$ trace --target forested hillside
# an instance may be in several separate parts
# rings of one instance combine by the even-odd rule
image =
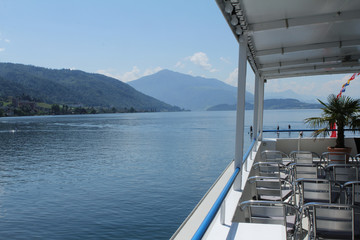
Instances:
[[[24,95],[30,96],[34,99],[51,104],[59,104],[76,105],[90,107],[98,107],[124,109],[128,109],[133,108],[140,111],[174,111],[181,110],[177,107],[171,106],[152,97],[146,95],[136,90],[132,87],[116,79],[98,74],[88,73],[77,70],[62,69],[62,70],[49,69],[27,65],[7,63],[0,63],[0,97],[5,98],[9,96],[14,97]]]

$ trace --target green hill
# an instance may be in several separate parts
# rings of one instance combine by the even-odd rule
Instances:
[[[300,101],[296,99],[286,98],[288,99],[270,99],[264,100],[264,109],[268,110],[275,109],[317,109],[321,108],[321,104],[315,104],[305,103]],[[227,104],[221,104],[208,108],[207,111],[223,111],[236,110],[236,104],[231,105]],[[246,103],[245,109],[253,109],[253,104]]]
[[[110,108],[114,107],[119,109],[132,108],[141,111],[177,111],[181,109],[165,103],[139,92],[132,87],[116,79],[108,77],[103,75],[83,72],[84,71],[66,69],[58,70],[44,68],[27,65],[7,63],[0,63],[0,97],[15,96],[19,96],[25,94],[44,102],[52,104],[52,103],[73,105],[78,105],[90,107],[101,107]]]

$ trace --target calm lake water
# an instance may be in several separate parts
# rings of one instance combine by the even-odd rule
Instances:
[[[0,118],[0,239],[169,239],[234,156],[235,120],[235,112],[180,112],[178,113],[152,113],[62,116]],[[284,130],[290,123],[293,129],[304,127],[303,118],[320,115],[318,110],[265,111],[264,129],[275,129],[278,124]],[[246,111],[246,130],[252,123],[252,111]],[[245,149],[250,145],[250,136],[245,133]],[[280,133],[285,137],[289,137],[288,133]],[[294,138],[298,133],[292,133]]]

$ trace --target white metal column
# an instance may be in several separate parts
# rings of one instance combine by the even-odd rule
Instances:
[[[263,138],[263,132],[262,134],[263,128],[263,122],[264,104],[264,88],[265,80],[262,78],[260,78],[259,84],[260,82],[259,91],[259,107],[258,112],[259,116],[258,127],[260,133],[259,138],[259,140],[262,140]]]
[[[254,99],[253,122],[253,139],[256,139],[259,127],[259,91],[260,79],[258,75],[258,74],[255,73],[255,86]]]
[[[247,53],[247,45],[246,38],[243,34],[239,38],[239,52],[238,75],[237,101],[236,127],[235,151],[235,168],[239,167],[240,169],[242,166],[243,153],[244,139],[244,131],[245,109],[245,104],[246,82],[246,75]],[[241,173],[238,178],[235,180],[234,185],[235,190],[241,190]]]

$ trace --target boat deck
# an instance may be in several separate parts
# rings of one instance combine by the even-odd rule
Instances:
[[[237,215],[239,210],[239,203],[253,199],[253,186],[249,186],[248,179],[254,175],[252,168],[254,164],[261,160],[260,153],[265,150],[279,150],[288,153],[294,150],[303,150],[308,149],[311,151],[320,153],[324,152],[326,148],[335,139],[323,139],[317,140],[315,145],[313,139],[268,139],[261,142],[257,142],[244,163],[237,177],[241,177],[241,186],[239,191],[235,187],[231,187],[215,217],[201,239],[287,239],[286,232],[284,225],[280,224],[269,224],[249,223]],[[234,170],[234,161],[226,169],[215,184],[210,189],[198,205],[180,227],[171,239],[191,239],[208,213],[210,208],[215,201],[221,190],[226,184]],[[298,235],[296,239],[303,239],[307,238],[308,229],[308,222],[307,218],[302,218],[302,234]],[[357,151],[354,139],[346,139],[348,145],[353,147],[355,155]],[[297,194],[295,199],[300,199]]]

